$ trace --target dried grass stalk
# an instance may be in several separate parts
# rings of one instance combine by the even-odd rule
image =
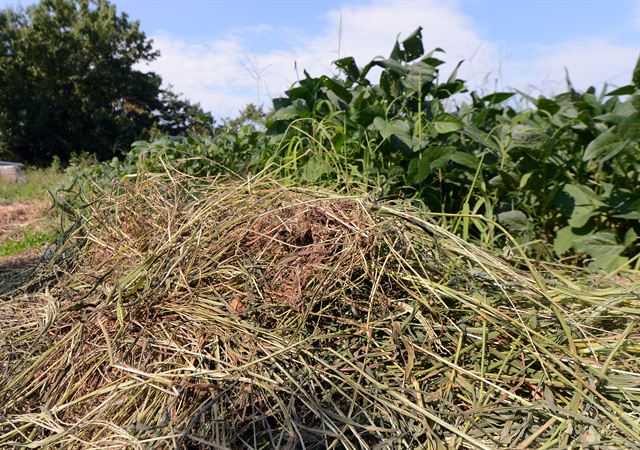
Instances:
[[[139,176],[135,183],[121,184],[83,209],[83,225],[74,229],[52,263],[42,269],[37,282],[0,300],[0,446],[38,448],[346,448],[561,448],[573,444],[604,448],[635,448],[640,441],[639,284],[607,283],[589,286],[553,267],[522,270],[446,232],[406,205],[372,205],[363,199],[322,192],[289,189],[262,179],[242,183],[196,180],[174,174]]]

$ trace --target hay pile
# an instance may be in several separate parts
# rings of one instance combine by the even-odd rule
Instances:
[[[0,299],[0,447],[100,448],[335,449],[386,448],[557,448],[576,443],[590,448],[635,448],[640,439],[639,285],[582,286],[574,279],[518,269],[442,230],[406,206],[376,205],[361,199],[286,188],[261,179],[243,183],[211,182],[164,174],[121,185],[83,210],[84,220],[31,285]]]

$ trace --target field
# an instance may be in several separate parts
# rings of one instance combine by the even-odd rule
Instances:
[[[32,264],[0,272],[0,447],[63,448],[371,449],[412,448],[637,448],[640,441],[640,246],[640,136],[640,64],[630,85],[601,93],[568,91],[553,98],[529,98],[508,93],[467,93],[464,80],[439,74],[437,52],[424,53],[419,31],[394,47],[389,58],[358,66],[351,57],[336,61],[341,77],[306,77],[274,103],[276,109],[258,124],[254,118],[205,136],[171,137],[136,143],[125,157],[72,172],[53,197],[57,227],[47,254]],[[379,83],[370,82],[366,74],[374,65],[382,69]],[[14,241],[25,247],[35,232]]]
[[[27,169],[27,181],[23,183],[0,183],[0,270],[12,269],[38,260],[44,247],[55,237],[56,225],[50,210],[51,202],[51,197],[47,190],[53,189],[64,179],[64,175],[56,166],[46,169]]]

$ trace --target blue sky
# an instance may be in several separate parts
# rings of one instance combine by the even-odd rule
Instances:
[[[144,69],[159,72],[165,82],[219,116],[232,115],[249,101],[270,105],[270,99],[289,87],[304,67],[312,74],[333,73],[331,62],[339,56],[354,55],[361,65],[373,57],[388,54],[397,34],[406,36],[418,26],[423,26],[426,48],[441,47],[447,51],[444,74],[461,59],[466,60],[460,75],[470,81],[471,87],[487,90],[517,88],[533,93],[551,94],[563,89],[564,67],[568,69],[574,84],[583,89],[593,84],[600,88],[605,81],[616,86],[628,83],[632,69],[640,53],[640,0],[536,0],[464,0],[452,1],[430,0],[313,1],[201,0],[113,0],[118,9],[141,21],[141,27],[153,40],[163,56]],[[32,1],[0,0],[0,7],[32,4]]]

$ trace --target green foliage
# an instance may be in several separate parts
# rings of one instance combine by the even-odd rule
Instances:
[[[153,60],[158,54],[152,50],[151,44],[136,22],[130,22],[126,14],[117,14],[114,6],[103,0],[45,0],[24,10],[4,10],[0,12],[0,124],[0,131],[5,149],[25,161],[40,163],[50,162],[55,154],[65,162],[73,151],[88,151],[102,157],[110,156],[116,148],[127,145],[152,125],[151,112],[160,106],[157,96],[161,79],[153,73],[145,74],[133,69],[134,63]]]
[[[345,76],[338,78],[312,77],[305,72],[305,78],[274,103],[276,111],[268,125],[268,133],[281,139],[281,149],[288,149],[294,143],[306,152],[296,152],[294,165],[289,164],[290,152],[281,150],[281,165],[300,171],[302,179],[320,180],[326,177],[340,181],[340,174],[360,174],[367,181],[378,185],[384,195],[400,193],[420,197],[433,212],[481,214],[490,222],[497,220],[519,239],[535,257],[548,257],[552,245],[559,257],[570,250],[590,257],[595,268],[614,269],[640,251],[637,238],[640,228],[640,92],[634,84],[604,94],[597,95],[593,87],[582,94],[573,89],[552,98],[530,98],[521,93],[520,98],[530,102],[532,109],[515,108],[512,93],[498,92],[483,96],[476,92],[467,93],[465,82],[457,78],[458,65],[448,77],[442,78],[439,69],[441,48],[425,54],[419,29],[402,42],[397,42],[388,59],[375,59],[361,68],[349,57],[335,62]],[[500,233],[485,221],[472,220],[477,238],[490,245],[501,245]],[[468,238],[469,227],[456,220],[450,226]],[[379,83],[373,83],[366,76],[376,66],[381,68]]]
[[[95,182],[109,183],[114,179],[131,176],[141,172],[152,172],[161,170],[168,165],[189,175],[202,177],[211,176],[221,173],[238,175],[245,172],[250,168],[255,170],[262,165],[267,157],[266,150],[267,149],[265,133],[252,126],[246,125],[232,131],[228,129],[210,136],[195,136],[184,137],[166,136],[160,137],[151,142],[137,141],[133,143],[131,151],[120,159],[115,157],[111,160],[83,171],[83,175],[87,176]]]
[[[247,126],[255,128],[262,128],[264,120],[267,115],[263,110],[262,106],[259,107],[250,102],[241,110],[236,118],[225,120],[222,125],[215,127],[215,131],[220,132],[234,132],[242,127]]]
[[[486,95],[467,91],[465,82],[457,77],[458,66],[444,78],[440,72],[442,48],[425,53],[419,29],[403,41],[395,44],[388,58],[376,58],[360,68],[351,56],[334,62],[343,75],[336,77],[313,77],[305,71],[303,78],[280,98],[274,100],[275,111],[265,119],[266,132],[254,125],[223,129],[205,139],[160,140],[150,144],[138,142],[124,161],[114,161],[100,170],[111,176],[132,174],[140,170],[155,170],[168,161],[192,175],[217,174],[222,166],[239,175],[267,169],[298,183],[325,184],[371,189],[376,196],[405,196],[419,198],[451,231],[489,246],[502,247],[509,244],[507,230],[530,256],[546,259],[561,256],[590,261],[592,267],[610,270],[628,262],[640,252],[640,132],[640,96],[635,69],[634,84],[598,95],[594,88],[578,93],[569,83],[567,92],[548,98],[533,98],[521,93],[497,92]],[[380,75],[377,84],[369,79],[372,68],[378,68]]]
[[[0,203],[10,201],[16,201],[45,200],[51,197],[47,190],[53,188],[65,179],[65,175],[58,165],[54,164],[47,168],[27,168],[25,175],[25,181],[21,183],[8,183],[0,182]]]
[[[37,249],[42,247],[53,240],[55,235],[49,232],[35,231],[25,232],[18,240],[9,239],[0,243],[0,257],[10,256],[18,254],[28,250]]]
[[[160,99],[163,108],[157,115],[156,129],[161,133],[173,136],[189,134],[206,134],[210,133],[214,125],[214,120],[211,113],[204,111],[199,104],[193,103],[181,97],[175,93],[170,89],[161,90]]]
[[[73,152],[89,152],[101,159],[108,158],[129,147],[134,140],[148,137],[152,126],[164,133],[178,133],[197,130],[212,123],[211,116],[204,113],[198,105],[193,105],[169,91],[160,91],[161,79],[157,74],[134,70],[135,64],[154,60],[158,55],[136,21],[130,21],[126,13],[117,14],[116,7],[105,0],[44,0],[25,9],[0,9],[0,155],[39,165],[47,165],[57,156],[66,163]]]

